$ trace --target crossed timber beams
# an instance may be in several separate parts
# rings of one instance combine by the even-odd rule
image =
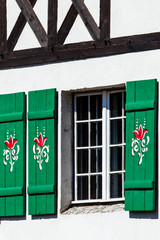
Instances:
[[[48,28],[46,32],[33,9],[34,6],[38,0],[15,0],[21,10],[17,20],[7,40],[7,33],[6,0],[0,0],[0,69],[21,66],[41,64],[82,59],[93,57],[107,56],[111,55],[134,52],[157,49],[160,49],[160,33],[154,33],[139,35],[114,38],[110,38],[110,14],[111,0],[100,0],[100,22],[98,26],[85,4],[85,0],[71,0],[72,4],[59,30],[57,32],[57,22],[58,0],[46,0],[48,3]],[[78,15],[79,15],[91,36],[93,41],[70,44],[64,44],[67,37]],[[27,22],[34,33],[41,47],[32,49],[14,51],[17,42]]]

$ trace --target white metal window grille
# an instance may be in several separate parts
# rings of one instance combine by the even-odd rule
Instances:
[[[124,200],[124,180],[125,168],[124,164],[125,146],[125,113],[124,109],[125,99],[125,91],[118,91],[110,92],[104,91],[99,93],[79,94],[75,95],[74,102],[74,134],[75,132],[74,144],[74,203],[111,201]]]

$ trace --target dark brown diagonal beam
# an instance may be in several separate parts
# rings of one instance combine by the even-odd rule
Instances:
[[[58,4],[58,0],[48,0],[48,47],[52,47],[57,44],[57,16]]]
[[[110,10],[111,6],[111,0],[100,0],[100,33],[101,39],[109,39],[110,37],[110,14],[111,8]]]
[[[91,36],[95,41],[100,39],[100,30],[97,25],[95,21],[90,13],[83,0],[72,0],[73,3],[75,7],[83,21]]]
[[[14,50],[14,46],[15,47],[20,36],[25,26],[27,21],[22,12],[19,15],[19,16],[9,36],[7,43],[8,50],[9,52]],[[33,8],[37,1],[38,0],[30,0],[30,2]]]
[[[25,17],[30,26],[33,31],[39,42],[42,47],[47,47],[48,45],[48,38],[46,33],[43,27],[35,13],[29,1],[30,0],[16,0],[16,1]]]
[[[0,0],[0,54],[4,54],[2,53],[6,52],[6,43],[7,31],[7,27],[6,12],[6,0]]]
[[[63,44],[65,41],[75,21],[77,17],[78,13],[73,4],[72,4],[62,24],[58,32],[58,42],[59,44]]]

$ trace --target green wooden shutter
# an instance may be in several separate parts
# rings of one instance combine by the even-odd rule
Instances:
[[[151,211],[155,209],[155,177],[156,155],[156,123],[157,101],[157,80],[145,80],[141,81],[129,82],[127,83],[126,104],[126,162],[125,185],[124,183],[125,191],[125,210],[134,211]]]
[[[0,95],[0,216],[19,216],[25,214],[25,93],[17,93],[15,94]]]
[[[35,91],[29,92],[29,110],[28,114],[29,126],[29,184],[28,188],[29,200],[29,215],[56,214],[56,103],[57,105],[56,96],[56,89],[50,89],[46,90]]]

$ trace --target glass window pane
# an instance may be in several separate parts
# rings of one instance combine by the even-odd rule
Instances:
[[[86,149],[82,150],[77,150],[77,173],[88,173],[88,150]]]
[[[91,149],[91,171],[92,173],[95,172],[93,173],[98,172],[102,172],[102,149],[100,148],[98,149]]]
[[[79,147],[88,146],[88,123],[77,123],[77,146]]]
[[[90,96],[90,113],[91,119],[95,119],[102,118],[102,95],[92,95],[94,96]]]
[[[102,122],[92,122],[91,125],[91,135],[90,133],[91,139],[91,146],[95,146],[102,145]]]
[[[91,176],[91,199],[101,199],[102,197],[102,176],[100,175],[96,176]]]
[[[110,150],[110,165],[111,171],[117,171],[122,170],[122,147],[111,147]]]
[[[124,119],[124,144],[126,141],[126,119]]]
[[[123,145],[124,157],[123,161],[124,169],[122,170],[125,170],[125,156],[126,152],[125,154],[126,147],[124,146]]]
[[[77,107],[76,105],[77,109],[77,120],[87,120],[88,118],[88,96],[84,96],[82,97],[77,97]]]
[[[111,117],[115,117],[122,116],[122,93],[120,92],[118,93],[116,93],[110,94],[110,115]]]
[[[119,120],[112,120],[110,121],[111,125],[111,130],[110,139],[111,137],[110,142],[112,144],[118,144],[122,143],[122,119],[117,119]]]
[[[79,200],[83,200],[88,199],[88,176],[81,176],[83,177],[78,177],[78,194],[77,199]]]
[[[122,196],[122,174],[111,174],[110,177],[110,198],[121,198]]]
[[[126,97],[126,92],[122,93],[124,94],[124,110],[125,110]],[[124,111],[124,115],[126,115],[126,112]]]

